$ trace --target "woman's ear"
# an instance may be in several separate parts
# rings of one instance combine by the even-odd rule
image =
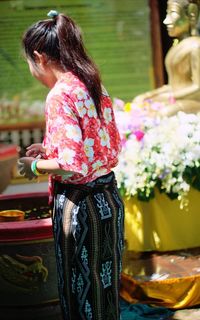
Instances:
[[[36,50],[32,53],[34,53],[35,61],[36,63],[42,66],[46,66],[45,65],[47,62],[46,55],[42,54],[41,54],[37,51]]]

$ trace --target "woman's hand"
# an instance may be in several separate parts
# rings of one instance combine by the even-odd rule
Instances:
[[[27,148],[26,156],[29,157],[40,158],[44,158],[45,156],[45,150],[42,145],[41,143],[37,143],[33,144],[28,147]]]
[[[31,164],[33,160],[34,162],[35,158],[33,157],[23,157],[18,160],[18,167],[19,173],[25,177],[26,178],[30,180],[35,179],[33,178],[37,178],[37,176],[33,173],[31,169]]]

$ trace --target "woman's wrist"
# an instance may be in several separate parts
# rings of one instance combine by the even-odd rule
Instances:
[[[35,159],[37,160],[32,161],[31,166],[31,170],[34,174],[35,176],[39,176],[44,174],[44,172],[40,171],[37,167],[37,162],[40,160]]]

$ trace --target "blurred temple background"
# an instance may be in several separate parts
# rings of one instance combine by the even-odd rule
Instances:
[[[31,182],[18,175],[17,168],[17,158],[25,154],[25,148],[33,143],[42,141],[45,129],[44,114],[44,104],[48,90],[40,85],[30,74],[28,67],[21,50],[21,39],[24,31],[33,23],[41,19],[45,19],[49,11],[53,9],[71,16],[81,27],[86,48],[96,63],[101,73],[103,82],[112,99],[120,99],[126,102],[130,101],[139,94],[167,83],[167,75],[164,65],[164,59],[167,52],[172,43],[162,22],[166,14],[167,0],[33,0],[0,0],[0,158],[0,210],[11,209],[25,210],[27,214],[37,214],[47,206],[47,176],[42,177],[36,182]],[[34,219],[27,221],[26,226],[21,223],[22,229],[18,226],[11,224],[0,224],[0,294],[3,298],[0,304],[0,320],[30,319],[43,320],[55,320],[61,319],[55,279],[53,248],[53,240],[51,232],[51,221],[49,217],[35,222]],[[135,252],[127,250],[124,260],[124,270],[122,292],[129,302],[141,300],[152,303],[151,297],[146,296],[142,286],[148,284],[153,287],[151,291],[157,295],[157,279],[160,285],[159,290],[163,290],[168,299],[178,282],[191,286],[187,281],[193,272],[194,284],[199,275],[200,265],[200,250],[197,248],[192,251],[175,252]],[[178,313],[173,319],[200,320],[200,312],[195,303],[195,309]],[[18,275],[18,266],[24,268],[26,274],[20,273],[19,279],[12,274]],[[158,297],[153,300],[159,306],[163,306],[163,301]],[[172,307],[175,302],[170,300]],[[176,295],[183,294],[181,290]],[[165,278],[169,277],[163,285]]]
[[[21,53],[20,43],[23,32],[29,26],[37,20],[45,18],[49,10],[54,9],[69,15],[79,24],[83,32],[85,43],[89,53],[95,60],[102,74],[102,79],[109,92],[112,97],[118,97],[126,100],[130,99],[135,95],[148,89],[153,86],[153,72],[151,52],[150,27],[150,9],[147,0],[127,0],[123,1],[117,0],[95,0],[91,1],[87,0],[59,0],[55,1],[47,0],[21,0],[5,1],[0,1],[1,11],[1,18],[0,41],[1,45],[0,54],[0,65],[1,71],[0,78],[1,84],[0,91],[1,99],[18,99],[23,102],[27,102],[39,100],[44,100],[46,93],[35,80],[31,78],[26,64]]]

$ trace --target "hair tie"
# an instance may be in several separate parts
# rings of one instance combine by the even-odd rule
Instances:
[[[54,19],[60,14],[55,10],[50,10],[47,15],[49,17],[53,19]]]

